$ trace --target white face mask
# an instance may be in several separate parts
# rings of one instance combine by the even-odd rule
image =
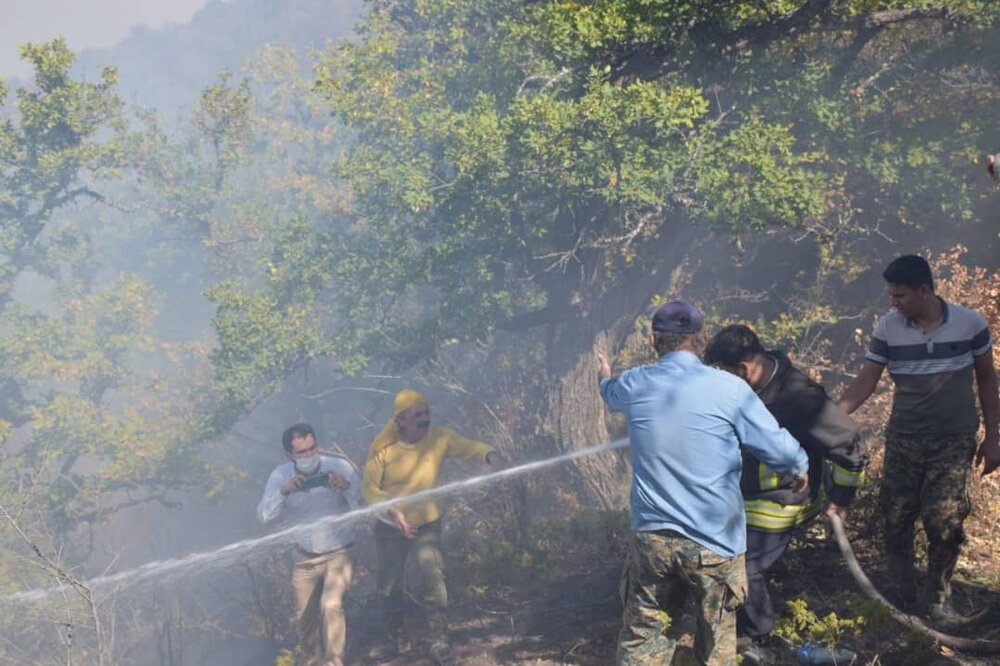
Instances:
[[[296,471],[302,474],[310,475],[318,471],[320,464],[320,458],[318,454],[315,454],[310,456],[301,458],[294,458],[293,460]]]

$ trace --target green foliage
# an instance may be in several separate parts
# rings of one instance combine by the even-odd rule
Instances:
[[[158,349],[150,330],[157,309],[149,285],[125,275],[115,284],[61,304],[60,317],[48,316],[16,303],[4,309],[0,350],[4,377],[17,388],[12,419],[24,426],[17,453],[6,458],[7,483],[13,488],[30,480],[34,488],[34,500],[46,507],[53,525],[66,530],[80,520],[96,520],[111,510],[102,497],[112,490],[195,485],[202,477],[182,451],[197,434],[197,423],[189,421],[190,398],[182,400],[168,380],[155,375],[151,378],[134,372],[139,356]],[[132,396],[123,408],[116,406],[124,395]],[[93,461],[101,461],[95,474]]]
[[[852,618],[841,618],[835,613],[831,613],[820,619],[808,606],[808,602],[802,599],[793,599],[786,602],[788,614],[779,618],[775,624],[774,633],[796,644],[809,643],[818,643],[831,647],[850,639],[864,631],[867,626],[867,618],[863,615]]]
[[[41,242],[43,233],[54,212],[81,197],[100,198],[100,194],[89,187],[90,180],[113,177],[123,164],[128,140],[122,115],[122,102],[116,93],[117,73],[112,69],[103,69],[99,83],[77,82],[68,75],[75,57],[62,39],[47,43],[22,47],[22,56],[35,67],[35,87],[16,90],[16,119],[0,120],[0,159],[5,167],[0,172],[0,301],[8,302],[16,277],[28,267],[42,274],[50,274],[57,269],[52,254],[59,246]],[[0,104],[7,104],[7,90],[0,87]]]
[[[444,341],[476,339],[539,299],[553,306],[565,295],[567,267],[604,265],[603,280],[614,281],[627,265],[655,266],[672,218],[690,225],[709,221],[728,231],[802,228],[828,237],[859,230],[840,221],[868,207],[862,181],[895,188],[902,207],[879,209],[878,216],[898,215],[906,222],[926,213],[928,193],[940,199],[936,212],[968,220],[977,201],[969,189],[947,193],[938,187],[956,154],[943,140],[914,142],[926,133],[926,124],[898,125],[901,136],[871,141],[873,127],[900,113],[898,100],[921,84],[917,74],[893,73],[898,82],[873,95],[863,55],[853,79],[851,56],[840,36],[784,34],[780,22],[807,6],[794,0],[718,5],[630,0],[522,4],[454,0],[443,3],[400,3],[371,10],[360,42],[339,47],[320,67],[319,85],[338,114],[358,134],[337,171],[355,191],[357,214],[367,222],[354,228],[332,260],[349,316],[375,311],[372,321],[399,320],[403,304],[429,295],[420,324],[400,333],[410,349],[383,334],[364,336],[361,357],[414,356]],[[887,10],[911,11],[918,31],[926,2],[832,4],[818,21],[854,30],[853,17],[874,17]],[[982,1],[949,4],[954,21],[988,10]],[[719,63],[705,44],[730,44],[739,57]],[[889,49],[896,49],[909,26],[884,28]],[[741,47],[738,36],[755,31],[766,48]],[[338,340],[345,354],[358,338]],[[928,39],[919,48],[936,48]]]
[[[286,375],[306,359],[310,351],[322,346],[322,331],[313,320],[311,311],[303,305],[295,304],[283,307],[265,293],[246,294],[235,288],[232,283],[224,283],[210,289],[207,296],[217,303],[215,326],[219,347],[212,353],[212,361],[217,373],[216,391],[222,402],[216,409],[223,420],[237,417],[245,407],[272,393],[281,383]]]
[[[651,2],[647,0],[611,0],[591,3],[575,2],[559,2],[545,3],[536,9],[534,19],[537,23],[537,39],[543,40],[556,55],[569,61],[585,61],[627,45],[646,44],[661,40],[676,40],[682,36],[682,25],[696,17],[699,10],[697,2]]]
[[[750,226],[759,230],[770,224],[791,227],[796,227],[821,218],[825,210],[823,195],[825,177],[808,167],[819,156],[798,153],[795,147],[796,139],[790,127],[768,124],[753,118],[726,135],[700,172],[699,187],[719,194],[708,203],[707,216],[721,226],[734,230]]]
[[[0,502],[9,505],[13,497],[32,506],[39,532],[65,534],[81,522],[99,521],[118,507],[156,496],[164,489],[198,484],[206,478],[194,458],[192,442],[205,433],[194,408],[200,387],[185,373],[200,350],[158,343],[153,333],[160,302],[149,283],[133,273],[98,275],[95,251],[99,225],[72,205],[79,200],[108,202],[117,180],[130,165],[137,138],[125,123],[114,70],[103,69],[98,83],[76,81],[69,73],[75,57],[61,39],[50,43],[23,47],[22,54],[35,67],[35,85],[17,90],[12,114],[0,127],[0,275],[0,438],[6,445],[1,449]]]
[[[312,92],[313,83],[293,50],[269,45],[249,61],[236,86],[227,73],[203,93],[186,130],[172,136],[150,118],[142,147],[146,157],[140,166],[161,224],[176,225],[204,252],[206,295],[214,303],[217,346],[211,356],[214,374],[212,427],[224,429],[253,405],[279,387],[288,373],[305,366],[311,359],[330,353],[328,305],[315,297],[333,280],[328,257],[338,249],[332,238],[347,197],[341,184],[330,180],[329,172],[343,141],[322,97]],[[316,219],[324,219],[325,229],[317,229]]]
[[[216,188],[221,187],[223,176],[228,169],[240,162],[247,148],[247,142],[252,138],[252,102],[249,79],[243,79],[238,87],[229,86],[230,72],[224,72],[220,75],[219,82],[208,87],[201,95],[193,117],[193,124],[205,139],[210,143],[217,165]]]
[[[356,213],[368,222],[352,229],[333,259],[338,293],[348,305],[345,316],[375,312],[371,321],[406,320],[401,311],[416,298],[427,298],[422,321],[391,340],[383,332],[373,335],[338,340],[343,354],[359,353],[363,358],[416,357],[444,341],[472,340],[537,302],[557,306],[569,288],[564,270],[578,263],[585,273],[600,266],[609,281],[639,262],[654,267],[671,233],[666,226],[673,217],[689,224],[713,221],[733,230],[798,225],[823,216],[826,181],[812,153],[802,153],[790,126],[751,116],[741,123],[720,124],[701,85],[680,66],[692,46],[686,32],[699,4],[624,1],[593,3],[489,3],[467,0],[442,3],[410,3],[371,10],[361,42],[337,49],[320,68],[319,85],[342,120],[358,133],[338,170],[356,195]],[[619,55],[660,42],[678,50],[667,55],[667,72],[653,79],[621,77]],[[726,25],[736,20],[723,10]]]

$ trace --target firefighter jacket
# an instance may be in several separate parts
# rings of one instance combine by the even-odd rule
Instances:
[[[772,351],[767,353],[777,364],[774,375],[758,394],[776,420],[796,438],[805,450],[809,459],[809,489],[797,493],[792,489],[793,478],[776,473],[744,449],[741,488],[745,502],[748,527],[771,532],[782,532],[806,523],[821,511],[820,485],[825,487],[829,501],[839,506],[848,506],[852,501],[868,461],[867,449],[856,423],[829,398],[823,387],[793,367],[785,354],[779,351]]]

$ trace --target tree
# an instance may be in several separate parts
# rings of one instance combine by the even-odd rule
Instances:
[[[94,187],[94,181],[113,175],[124,163],[125,138],[122,102],[115,92],[116,72],[108,67],[101,71],[100,83],[76,82],[68,74],[75,57],[62,39],[50,43],[24,46],[21,55],[35,67],[35,88],[17,90],[17,122],[9,119],[0,124],[0,246],[0,306],[10,301],[15,279],[28,267],[44,275],[56,270],[60,252],[72,239],[60,238],[59,231],[54,231],[49,238],[42,238],[54,212],[82,197],[103,200],[103,196]],[[0,82],[0,104],[6,104],[7,91]]]
[[[728,4],[611,0],[594,3],[530,3],[457,0],[440,2],[372,2],[359,42],[334,50],[320,68],[320,85],[340,119],[354,131],[355,140],[337,172],[355,193],[355,224],[332,235],[326,286],[341,305],[335,355],[344,370],[385,362],[400,368],[431,357],[441,345],[487,338],[496,330],[546,329],[545,398],[538,403],[553,449],[572,450],[605,440],[604,414],[593,389],[592,348],[618,345],[654,296],[669,291],[670,277],[698,240],[718,231],[738,235],[793,228],[829,247],[844,229],[855,237],[865,231],[851,216],[880,195],[863,182],[880,163],[872,153],[903,148],[920,135],[893,137],[876,150],[860,127],[889,123],[898,111],[883,97],[862,108],[855,106],[881,76],[899,78],[899,92],[918,84],[902,71],[871,70],[885,49],[902,54],[907,42],[926,58],[956,52],[965,41],[986,39],[998,12],[989,2],[861,3],[820,0]],[[601,503],[616,504],[621,469],[587,461],[581,475]],[[891,190],[901,201],[913,197],[934,175],[923,173]],[[857,125],[847,133],[837,122]]]
[[[35,65],[35,86],[17,90],[14,114],[0,126],[3,165],[0,190],[0,274],[0,436],[3,473],[0,477],[0,501],[15,497],[29,498],[54,534],[64,537],[82,522],[98,522],[118,508],[156,499],[170,504],[164,490],[201,483],[207,475],[191,454],[192,444],[202,432],[196,409],[199,393],[195,371],[178,381],[178,368],[197,366],[198,346],[160,345],[152,334],[159,299],[148,283],[132,273],[102,272],[95,247],[108,233],[80,203],[97,202],[102,208],[118,206],[116,186],[131,167],[136,138],[126,122],[113,70],[103,69],[99,84],[77,81],[69,74],[74,57],[62,39],[46,44],[25,46],[22,54]]]
[[[201,283],[215,306],[215,332],[220,344],[211,352],[217,374],[212,396],[214,429],[225,430],[253,406],[272,394],[291,370],[328,351],[322,323],[329,306],[313,297],[327,280],[325,255],[330,243],[315,234],[335,227],[344,218],[347,196],[343,184],[328,178],[332,165],[342,151],[343,137],[323,98],[312,90],[313,82],[293,49],[268,45],[248,62],[238,86],[231,86],[229,73],[204,92],[187,131],[172,137],[154,124],[150,128],[143,171],[151,186],[153,204],[165,224],[186,230],[204,255]]]
[[[95,529],[105,523],[130,524],[137,516],[128,510],[153,503],[172,508],[200,491],[211,500],[243,471],[200,455],[206,451],[226,460],[217,439],[236,417],[224,409],[231,394],[247,387],[212,381],[208,324],[203,289],[218,281],[217,294],[237,286],[250,291],[260,283],[261,254],[281,244],[271,276],[278,280],[287,262],[299,259],[291,249],[296,234],[305,239],[312,233],[308,217],[339,209],[339,188],[322,180],[338,139],[323,98],[309,94],[312,80],[292,73],[301,63],[292,50],[269,46],[251,62],[242,79],[223,73],[205,92],[185,125],[175,130],[149,112],[128,113],[117,94],[112,71],[105,72],[102,87],[78,81],[69,73],[74,59],[62,41],[28,49],[45,69],[37,85],[17,91],[17,100],[32,100],[33,107],[15,106],[2,129],[10,218],[3,218],[5,233],[18,240],[9,256],[10,279],[0,305],[0,507],[10,508],[14,520],[0,521],[0,590],[65,583],[54,567],[76,572],[92,564]],[[128,646],[102,643],[98,602],[82,582],[78,592],[91,617],[80,616],[80,603],[67,604],[66,626],[56,627],[67,660],[119,656]],[[18,662],[53,651],[48,618],[38,631],[17,629],[0,653]],[[85,128],[61,143],[40,130],[41,109],[65,125]],[[231,350],[250,330],[238,327],[218,331]],[[263,311],[280,331],[283,312],[264,303]],[[133,622],[148,610],[135,606]],[[172,342],[180,331],[191,342]],[[184,306],[201,306],[193,315]],[[114,612],[105,604],[104,619]]]

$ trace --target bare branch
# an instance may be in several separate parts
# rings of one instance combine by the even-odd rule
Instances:
[[[949,18],[950,12],[948,6],[938,6],[940,7],[885,10],[870,14],[865,17],[865,26],[879,28],[890,24],[913,20],[943,20]]]
[[[515,97],[520,97],[531,84],[537,81],[544,81],[544,84],[538,88],[536,92],[540,92],[549,88],[565,77],[572,73],[573,69],[564,66],[557,74],[551,76],[541,75],[535,75],[527,77],[521,84],[516,92]]]
[[[0,504],[0,513],[18,536],[32,550],[47,573],[55,579],[66,602],[66,611],[70,613],[71,603],[66,595],[68,586],[76,593],[88,608],[97,643],[97,663],[101,666],[107,664],[110,657],[110,649],[105,640],[99,604],[90,588],[51,556],[41,549],[4,505]],[[64,638],[67,648],[67,663],[72,663],[72,617],[67,615],[67,621],[60,626],[69,631]]]

